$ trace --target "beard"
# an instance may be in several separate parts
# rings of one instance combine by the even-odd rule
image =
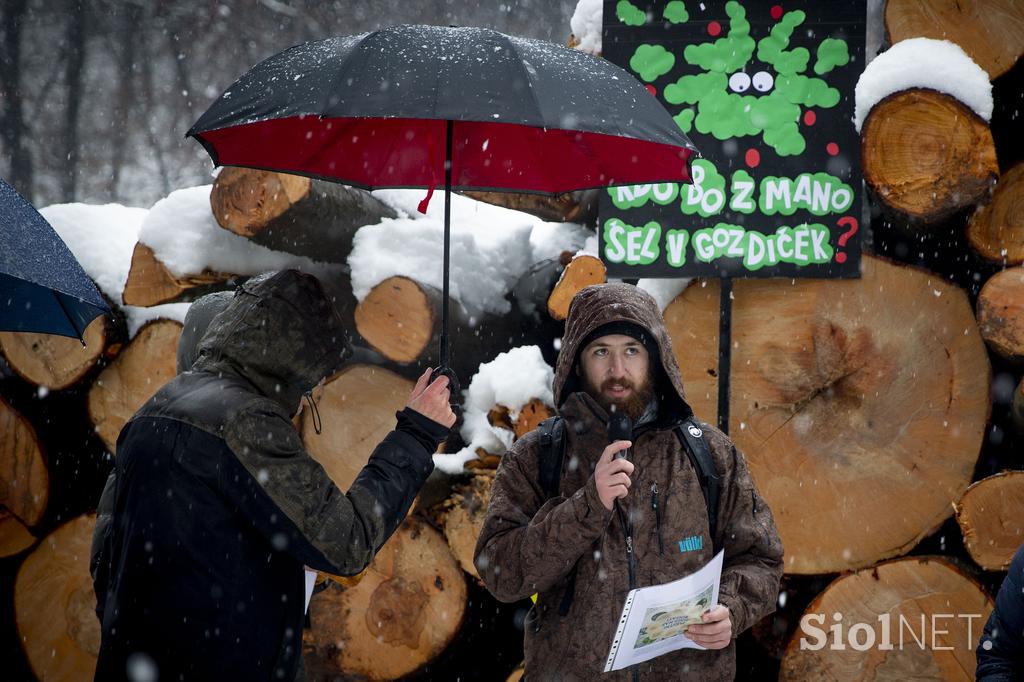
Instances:
[[[586,391],[610,414],[614,412],[624,412],[634,424],[639,420],[652,400],[654,393],[652,377],[647,376],[639,386],[628,379],[605,379],[598,388],[586,378],[584,382]],[[628,396],[621,399],[612,399],[603,392],[612,386],[620,386],[632,389]]]

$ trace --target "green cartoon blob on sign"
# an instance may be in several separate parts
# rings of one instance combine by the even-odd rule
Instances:
[[[823,75],[830,72],[837,66],[844,66],[848,64],[850,59],[847,45],[844,41],[827,37],[819,46],[817,52],[817,59],[814,66],[814,72],[819,75]]]
[[[616,15],[622,23],[628,26],[641,26],[645,24],[647,20],[646,13],[627,0],[620,0],[616,6]]]
[[[629,63],[631,68],[646,82],[652,82],[672,69],[675,63],[675,56],[661,45],[654,45],[644,44],[637,47]]]
[[[666,102],[677,105],[695,105],[696,111],[691,108],[683,109],[673,118],[681,129],[688,134],[693,129],[721,140],[757,135],[780,156],[797,156],[805,150],[806,142],[800,130],[801,107],[835,108],[840,99],[839,92],[822,79],[804,74],[809,68],[810,52],[804,47],[789,49],[791,39],[795,31],[806,19],[804,12],[797,10],[784,14],[768,35],[757,42],[752,38],[744,7],[734,0],[724,6],[730,22],[729,34],[712,42],[686,46],[683,55],[686,63],[704,69],[703,73],[686,75],[664,88],[663,95]],[[848,48],[843,40],[827,38],[818,46],[814,71],[820,76],[850,62]],[[771,69],[748,73],[748,64],[754,56],[755,48],[758,60],[770,65]]]
[[[745,10],[738,2],[730,1],[725,6],[726,13],[730,18],[730,29],[727,36],[713,42],[687,46],[684,51],[684,57],[688,63],[701,67],[708,71],[727,73],[741,69],[754,53],[755,41],[749,36],[750,24],[746,21]]]
[[[663,14],[664,18],[674,24],[684,23],[690,19],[687,11],[683,2],[679,0],[673,0],[666,5]]]

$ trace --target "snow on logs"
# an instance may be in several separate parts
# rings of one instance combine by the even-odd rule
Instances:
[[[218,174],[211,191],[210,201],[213,214],[220,226],[270,249],[305,256],[315,260],[344,263],[351,249],[353,235],[361,226],[378,223],[384,218],[396,218],[396,212],[367,191],[329,182],[278,172],[228,167]]]
[[[441,534],[421,519],[409,516],[381,549],[359,584],[344,588],[334,583],[312,598],[309,609],[311,628],[304,633],[304,652],[307,675],[316,679],[333,677],[340,673],[367,680],[392,680],[412,672],[437,657],[454,638],[462,624],[467,602],[467,588],[464,576]]]
[[[1008,471],[991,476],[971,485],[955,507],[956,519],[962,531],[968,553],[977,564],[987,571],[1006,571],[1015,552],[1024,542],[1024,529],[1020,522],[1021,511],[1024,507],[1024,471]]]
[[[982,336],[992,350],[1002,357],[1017,363],[1024,363],[1024,267],[1014,267],[997,273],[985,283],[979,295],[977,306],[978,325]]]
[[[730,434],[747,459],[754,480],[772,508],[786,552],[786,573],[819,574],[859,568],[906,552],[946,520],[970,482],[982,443],[989,411],[991,367],[966,294],[936,275],[864,256],[862,280],[740,280],[735,283],[730,416]],[[718,282],[708,281],[689,286],[664,312],[694,412],[713,424],[717,415]]]
[[[18,635],[31,668],[39,680],[87,680],[93,678],[100,644],[100,623],[96,616],[96,599],[89,570],[90,549],[96,517],[92,514],[73,519],[54,530],[25,560],[18,571],[14,588],[14,609]]]
[[[915,37],[923,37],[949,40],[959,45],[993,80],[1009,70],[1024,52],[1024,6],[1017,0],[973,0],[969,3],[953,2],[949,0],[888,0],[885,4],[884,18],[886,33],[892,43]]]
[[[114,453],[118,436],[122,428],[137,410],[176,374],[176,357],[178,341],[181,334],[182,324],[172,320],[160,319],[146,323],[116,359],[99,374],[89,390],[88,401],[88,413],[97,433],[110,453]]]
[[[1000,176],[990,202],[980,207],[970,218],[967,230],[967,238],[972,247],[985,259],[991,262],[1007,265],[1024,265],[1024,163],[1018,163]]]
[[[808,606],[782,660],[779,681],[798,682],[823,679],[842,680],[908,680],[913,679],[972,680],[976,664],[975,649],[983,626],[994,606],[979,584],[952,563],[941,557],[912,557],[891,561],[838,578]]]

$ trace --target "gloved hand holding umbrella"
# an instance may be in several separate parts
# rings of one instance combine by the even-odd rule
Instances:
[[[263,61],[240,78],[206,111],[188,133],[203,144],[215,163],[280,171],[331,180],[367,189],[420,187],[429,190],[419,209],[424,212],[435,187],[444,182],[445,198],[442,323],[439,371],[450,376],[453,397],[459,393],[457,379],[449,369],[448,286],[451,190],[513,191],[554,195],[587,188],[657,182],[690,182],[689,166],[696,150],[659,102],[630,74],[607,61],[547,42],[512,37],[488,29],[427,26],[397,26],[369,33],[301,44]]]

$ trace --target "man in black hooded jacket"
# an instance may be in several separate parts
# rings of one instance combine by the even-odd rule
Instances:
[[[292,420],[303,395],[338,369],[349,352],[342,323],[317,279],[292,270],[248,282],[210,323],[190,371],[178,375],[138,411],[121,432],[118,442],[110,521],[99,530],[92,567],[103,634],[95,679],[224,680],[293,680],[300,669],[304,592],[303,565],[347,576],[361,571],[400,523],[433,466],[430,456],[454,422],[445,377],[428,384],[429,370],[418,381],[394,431],[385,436],[347,493],[336,488],[321,466],[305,452]]]

